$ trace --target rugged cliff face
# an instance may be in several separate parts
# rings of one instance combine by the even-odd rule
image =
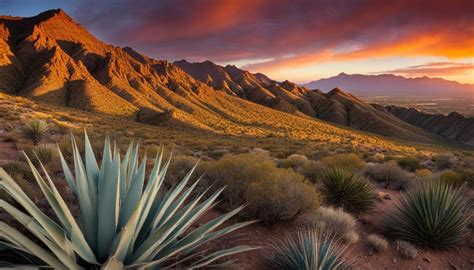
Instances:
[[[474,146],[474,118],[467,118],[458,113],[453,112],[448,115],[424,113],[416,109],[393,106],[387,106],[386,110],[397,117],[410,124],[421,128],[433,133],[438,134],[448,139],[469,145]]]

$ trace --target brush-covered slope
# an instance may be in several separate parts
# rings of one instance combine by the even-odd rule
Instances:
[[[448,115],[436,114],[429,114],[413,108],[408,108],[393,106],[388,106],[384,108],[392,114],[405,121],[411,124],[455,141],[473,146],[474,146],[474,118],[467,118],[458,113],[453,112]]]
[[[426,77],[412,78],[407,78],[390,74],[372,75],[352,74],[340,73],[339,75],[324,79],[316,80],[304,85],[302,85],[310,89],[320,89],[324,91],[328,91],[336,87],[342,88],[358,96],[414,96],[459,97],[466,97],[474,95],[474,84],[462,84],[455,81],[450,81],[439,78],[430,78]]]
[[[437,136],[410,125],[387,112],[380,112],[367,103],[348,93],[336,88],[327,93],[316,90],[312,91],[288,81],[280,83],[259,74],[253,74],[230,65],[223,67],[208,61],[197,63],[192,63],[182,60],[174,63],[196,79],[202,81],[208,85],[236,95],[246,99],[281,111],[308,116],[366,131],[397,138],[422,141],[433,141],[438,140]]]

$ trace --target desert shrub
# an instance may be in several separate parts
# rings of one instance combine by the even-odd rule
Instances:
[[[379,252],[381,252],[387,250],[388,246],[388,242],[382,237],[376,234],[371,234],[367,236],[366,241],[367,246],[374,251]]]
[[[456,162],[456,157],[451,153],[443,153],[441,154],[433,155],[432,160],[434,162],[438,169],[442,170],[447,169],[453,168]]]
[[[420,183],[416,188],[401,196],[393,211],[387,214],[383,222],[383,227],[388,234],[397,239],[408,241],[415,244],[432,248],[443,248],[453,246],[461,242],[466,233],[467,224],[470,217],[466,212],[467,201],[460,193],[460,189],[454,188],[450,185],[439,181],[429,181]]]
[[[50,144],[38,144],[34,149],[34,151],[37,157],[42,163],[46,164],[52,161],[52,160],[55,156],[56,152],[56,148],[54,145]]]
[[[474,185],[474,171],[472,170],[455,170],[457,171],[449,170],[444,170],[440,175],[440,181],[456,186],[460,186],[461,185],[466,184],[471,187],[473,187]]]
[[[348,154],[338,154],[331,156],[324,157],[321,161],[324,164],[329,168],[340,168],[342,169],[355,171],[364,169],[367,165],[366,162],[359,158],[356,154],[352,153]]]
[[[317,208],[320,204],[320,197],[315,188],[311,185],[304,183],[304,177],[291,170],[278,169],[272,171],[269,176],[252,182],[245,193],[246,200],[249,204],[244,212],[250,217],[261,220],[266,225],[271,226],[280,221],[293,221],[302,214]]]
[[[310,160],[307,162],[302,166],[297,169],[297,172],[303,175],[307,179],[313,183],[316,183],[317,181],[325,170],[326,168],[321,161],[316,161]]]
[[[333,237],[325,236],[318,232],[309,230],[310,231],[299,231],[296,237],[287,236],[284,241],[277,242],[271,246],[271,247],[275,254],[268,258],[269,269],[280,269],[284,270],[291,269],[307,270],[322,269],[345,269],[350,268],[353,263],[350,259],[346,259],[344,255],[346,248],[340,245]]]
[[[298,154],[293,154],[284,159],[282,159],[278,161],[277,166],[283,168],[292,168],[296,170],[304,165],[308,162],[308,158],[306,156]]]
[[[417,257],[418,252],[415,246],[414,246],[408,242],[402,240],[398,240],[395,242],[396,248],[401,257],[405,258],[406,259],[413,259]]]
[[[366,175],[372,179],[376,182],[384,185],[384,187],[392,189],[398,189],[405,190],[409,188],[413,184],[413,180],[411,175],[406,171],[401,169],[394,161],[390,161],[383,164],[376,164],[372,163],[368,165],[366,171]]]
[[[431,178],[433,174],[429,169],[417,169],[415,172],[415,176],[421,179],[427,180]]]
[[[36,201],[36,194],[31,183],[24,179],[24,177],[20,174],[11,174],[14,179],[14,180],[19,187],[23,190],[27,197],[31,199],[32,201]],[[2,199],[11,204],[17,204],[13,197],[10,196],[7,191],[4,190],[0,188],[0,199]]]
[[[461,181],[463,180],[459,174],[452,170],[444,170],[440,175],[440,181],[452,185],[460,185],[464,182]]]
[[[208,164],[206,176],[208,183],[205,184],[206,187],[214,183],[227,186],[221,196],[223,209],[232,208],[236,205],[240,205],[249,202],[248,206],[240,215],[260,219],[267,225],[272,225],[276,222],[281,220],[290,221],[295,219],[300,215],[308,211],[315,209],[319,205],[320,197],[314,187],[304,182],[304,177],[289,169],[277,168],[269,156],[265,154],[253,153],[227,156],[220,160],[212,162]]]
[[[346,170],[340,169],[330,169],[324,173],[321,179],[321,192],[323,193],[326,202],[337,207],[340,207],[349,212],[359,214],[370,211],[373,207],[375,202],[374,189],[370,182],[356,174]]]
[[[416,170],[421,168],[421,163],[419,159],[415,157],[406,157],[399,160],[398,161],[398,165],[402,168],[409,171],[413,172]]]
[[[316,228],[321,231],[324,230],[329,231],[338,237],[342,239],[345,243],[350,244],[358,241],[358,235],[355,231],[356,227],[356,219],[350,214],[339,208],[323,207],[319,207],[313,216],[310,217],[308,226],[309,225]]]
[[[39,120],[35,119],[26,124],[24,130],[25,135],[31,139],[34,145],[38,144],[44,137],[47,134],[48,130],[48,126],[46,122],[42,120]]]
[[[198,159],[194,157],[188,156],[175,156],[171,162],[167,172],[167,177],[164,181],[165,187],[170,188],[175,185],[197,164],[201,168],[202,161],[198,164]],[[204,172],[196,168],[196,173],[199,177]]]
[[[267,154],[253,153],[248,154],[242,154],[227,156],[217,161],[210,162],[206,176],[209,185],[216,183],[220,186],[226,186],[226,189],[222,192],[221,197],[224,208],[231,207],[245,203],[245,193],[250,183],[257,180],[266,178],[269,173],[277,169]]]

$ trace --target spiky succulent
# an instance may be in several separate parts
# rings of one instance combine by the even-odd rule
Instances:
[[[365,179],[347,170],[337,168],[335,169],[331,169],[325,172],[322,177],[321,182],[322,185],[321,190],[326,199],[327,202],[335,206],[340,207],[347,211],[358,214],[370,211],[373,207],[375,200],[373,186]]]
[[[109,140],[105,141],[102,162],[99,166],[86,133],[85,136],[85,159],[83,160],[74,138],[72,137],[74,166],[74,174],[70,169],[59,149],[59,153],[65,178],[69,186],[78,199],[80,212],[76,220],[42,164],[40,164],[44,178],[27,157],[27,161],[44,196],[55,215],[54,220],[48,216],[30,200],[18,185],[4,170],[0,168],[0,188],[6,191],[22,208],[18,208],[4,200],[0,200],[0,207],[26,228],[37,239],[34,241],[6,223],[0,221],[0,249],[10,248],[28,256],[32,255],[42,261],[43,265],[57,269],[77,269],[102,267],[104,269],[116,269],[129,268],[152,269],[164,267],[178,267],[196,268],[215,264],[220,258],[233,254],[253,249],[248,246],[240,246],[211,253],[205,253],[196,250],[204,244],[251,223],[245,222],[221,228],[222,223],[238,213],[242,207],[220,216],[197,227],[193,227],[206,211],[215,205],[222,188],[217,193],[206,195],[207,199],[203,199],[205,194],[201,194],[195,198],[191,195],[198,181],[187,187],[194,168],[188,173],[180,183],[166,192],[160,191],[170,161],[163,162],[163,150],[159,151],[145,185],[145,181],[147,160],[146,156],[139,162],[138,145],[131,144],[122,160],[116,146],[112,151]]]
[[[25,134],[31,139],[34,145],[38,144],[43,138],[49,130],[48,126],[46,122],[42,120],[34,119],[27,123],[24,129]]]
[[[454,188],[450,185],[439,181],[428,181],[422,183],[413,190],[401,196],[393,211],[389,212],[384,220],[383,225],[387,233],[391,235],[395,238],[411,242],[417,245],[425,246],[436,249],[450,247],[455,245],[461,242],[466,233],[466,229],[470,218],[466,211],[467,201],[461,194],[459,188]]]
[[[312,270],[319,269],[323,270],[338,269],[348,269],[354,263],[344,257],[346,247],[339,245],[336,239],[329,235],[323,236],[322,233],[312,230],[298,232],[296,237],[287,236],[285,240],[274,244],[272,248],[275,254],[268,258],[268,263],[271,269],[292,270]]]

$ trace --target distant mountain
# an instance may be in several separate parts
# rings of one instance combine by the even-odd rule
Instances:
[[[342,88],[356,95],[363,96],[425,96],[448,97],[465,97],[474,95],[474,84],[462,84],[455,81],[450,81],[438,78],[430,78],[426,77],[414,78],[407,78],[390,74],[374,75],[349,74],[341,73],[339,75],[324,79],[313,81],[303,86],[309,89],[319,89],[325,91],[338,87]]]
[[[384,108],[392,114],[412,125],[422,128],[430,132],[438,134],[446,138],[460,142],[469,145],[474,146],[474,118],[467,118],[458,113],[453,112],[448,115],[436,114],[431,114],[425,113],[413,108],[408,108],[393,106],[388,106]]]

